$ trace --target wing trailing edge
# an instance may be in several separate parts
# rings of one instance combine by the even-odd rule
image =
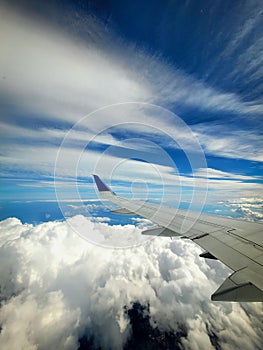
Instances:
[[[126,215],[128,216],[129,215],[136,215],[135,213],[128,210],[124,208],[118,208],[114,210],[111,210],[112,215],[113,214]]]
[[[152,227],[143,231],[142,232],[143,235],[155,236],[166,237],[171,237],[175,236],[175,235],[174,231],[171,231],[170,229],[158,226],[153,226],[155,227]]]
[[[234,282],[235,276],[238,272],[234,272],[233,274],[226,279],[223,283],[215,292],[210,298],[214,301],[227,301],[250,302],[261,302],[263,299],[263,291],[259,289],[254,285],[248,281],[238,284]]]

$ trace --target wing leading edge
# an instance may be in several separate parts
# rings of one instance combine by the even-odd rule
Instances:
[[[120,208],[112,212],[128,215],[134,214],[142,216],[157,224],[158,225],[141,233],[141,234],[159,236],[179,236],[190,239],[196,243],[206,251],[199,256],[206,258],[218,259],[234,271],[214,293],[210,298],[217,301],[263,301],[263,224],[204,214],[198,215],[194,212],[179,210],[165,206],[134,200],[130,200],[117,196],[97,175],[93,175],[96,184],[99,192],[102,197],[118,205]]]

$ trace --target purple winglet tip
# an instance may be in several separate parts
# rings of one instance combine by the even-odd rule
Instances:
[[[109,191],[111,192],[110,188],[105,184],[103,182],[99,177],[99,176],[93,174],[94,179],[96,184],[99,191],[100,192],[105,191]]]

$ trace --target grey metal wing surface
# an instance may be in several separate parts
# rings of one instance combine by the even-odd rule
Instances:
[[[122,198],[116,195],[97,175],[93,175],[98,189],[102,197],[121,207],[113,212],[123,214],[134,214],[142,216],[154,222],[157,226],[142,232],[142,234],[160,236],[179,236],[190,239],[205,250],[200,256],[204,258],[218,259],[234,271],[213,294],[210,299],[217,301],[244,301],[246,302],[263,301],[263,224],[244,221],[230,218],[192,212],[146,202]]]

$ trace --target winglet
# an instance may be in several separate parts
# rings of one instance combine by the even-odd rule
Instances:
[[[103,192],[107,191],[113,193],[109,187],[101,180],[99,176],[93,174],[94,179],[99,192]]]

